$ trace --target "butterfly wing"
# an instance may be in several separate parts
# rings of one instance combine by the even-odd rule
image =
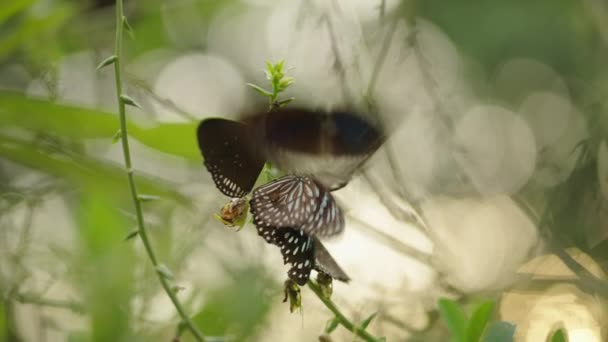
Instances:
[[[256,229],[259,236],[263,238],[267,243],[276,245],[277,244],[276,240],[277,232],[277,227],[272,226],[264,224],[255,224]]]
[[[379,124],[375,123],[364,115],[350,111],[334,111],[328,112],[287,106],[270,112],[258,112],[253,115],[246,116],[241,120],[252,128],[252,133],[260,145],[264,147],[265,158],[287,173],[300,173],[313,174],[316,180],[321,182],[326,188],[337,189],[346,184],[365,162],[382,144],[386,139],[384,133]]]
[[[310,276],[311,269],[323,272],[333,278],[347,283],[351,279],[342,269],[320,241],[319,239],[307,235],[300,230],[293,228],[280,228],[269,226],[256,226],[257,232],[261,236],[270,244],[279,246],[285,264],[292,264],[288,274],[289,278],[293,280],[300,285],[304,285]]]
[[[330,254],[318,238],[313,238],[314,248],[314,254],[315,262],[314,269],[320,272],[325,273],[330,276],[334,279],[339,280],[345,282],[349,282],[350,278],[342,269],[335,260]]]
[[[305,284],[309,278],[312,269],[314,265],[314,243],[313,238],[306,235],[300,230],[286,227],[276,229],[275,239],[275,243],[280,249],[285,264],[290,264],[291,268],[287,273],[289,278],[301,286]]]
[[[374,153],[386,138],[380,128],[362,115],[354,112],[340,110],[328,112],[300,108],[289,106],[268,112],[259,112],[253,115],[246,116],[242,121],[255,128],[255,133],[265,146],[288,151],[305,153],[318,156],[324,154],[336,156],[365,156]]]
[[[321,188],[317,182],[317,186],[321,189],[319,196],[317,198],[317,208],[314,213],[304,224],[299,227],[302,231],[315,236],[328,237],[340,234],[344,229],[344,217],[342,211],[329,191]]]
[[[247,126],[238,122],[216,118],[202,120],[197,131],[198,144],[204,159],[204,164],[210,173],[217,188],[224,194],[230,197],[242,197],[251,191],[259,174],[264,166],[265,160],[255,152],[248,134]]]
[[[288,175],[277,179],[255,189],[251,197],[250,205],[255,224],[279,227],[293,226],[298,226],[307,221],[310,216],[315,212],[317,205],[315,199],[319,194],[319,189],[311,178],[303,176]]]
[[[294,175],[288,175],[257,188],[253,193],[250,204],[255,226],[288,227],[296,227],[309,235],[324,236],[332,236],[341,233],[344,228],[344,219],[343,214],[330,192],[312,178],[308,176]]]

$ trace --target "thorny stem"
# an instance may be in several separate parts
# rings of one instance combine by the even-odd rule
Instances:
[[[333,301],[329,298],[323,295],[322,291],[319,285],[310,279],[307,283],[309,287],[317,296],[323,303],[335,316],[339,323],[345,328],[364,340],[368,342],[380,342],[384,340],[380,338],[375,337],[368,332],[364,329],[357,325],[353,323],[342,313]]]
[[[142,205],[139,199],[137,190],[134,179],[128,137],[126,117],[125,102],[123,99],[121,73],[122,51],[122,42],[123,30],[125,23],[125,18],[123,12],[123,0],[116,0],[116,29],[115,52],[116,59],[114,65],[116,88],[116,94],[118,102],[119,110],[121,140],[125,165],[131,194],[135,209],[137,222],[138,234],[144,246],[148,256],[155,270],[158,270],[159,264],[156,256],[148,236],[143,217]],[[204,342],[205,338],[189,317],[166,278],[162,273],[157,271],[158,278],[164,290],[172,302],[184,324],[192,333],[197,341]]]

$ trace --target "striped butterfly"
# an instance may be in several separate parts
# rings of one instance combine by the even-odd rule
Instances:
[[[275,227],[263,225],[256,225],[257,233],[262,236],[268,243],[279,246],[285,264],[290,264],[291,267],[287,273],[289,278],[301,286],[305,284],[309,277],[312,269],[317,271],[326,273],[333,278],[347,283],[350,279],[325,248],[318,238],[306,234],[301,230],[288,227]]]
[[[336,235],[342,232],[344,228],[344,216],[330,192],[321,184],[310,176],[302,175],[288,175],[277,179],[255,189],[250,200],[250,208],[256,225],[280,227],[295,227],[310,235],[325,237]]]

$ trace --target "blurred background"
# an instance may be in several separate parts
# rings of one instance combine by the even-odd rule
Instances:
[[[309,288],[302,288],[303,310],[292,314],[282,301],[285,270],[279,250],[263,242],[249,223],[238,233],[212,218],[226,200],[214,186],[196,146],[195,129],[201,118],[213,117],[235,118],[266,100],[245,84],[265,85],[265,61],[284,60],[296,82],[286,92],[300,105],[327,109],[347,107],[363,111],[370,102],[390,138],[348,185],[334,194],[346,213],[346,233],[327,242],[327,247],[353,280],[348,284],[334,284],[333,302],[355,323],[377,313],[367,330],[390,341],[449,341],[450,322],[438,312],[438,298],[450,298],[467,312],[483,299],[496,303],[490,319],[513,328],[515,341],[543,341],[560,326],[571,341],[605,341],[608,337],[608,148],[606,144],[608,101],[608,3],[600,0],[565,1],[317,0],[287,1],[255,0],[125,0],[124,12],[133,31],[124,36],[123,88],[142,108],[127,107],[129,133],[138,191],[161,198],[144,204],[144,216],[158,258],[173,274],[178,296],[204,334],[239,341],[316,341],[333,316]],[[119,144],[112,141],[119,126],[113,67],[95,70],[100,62],[114,53],[115,13],[114,1],[10,0],[0,3],[0,337],[7,341],[170,341],[180,335],[180,319],[161,286],[139,239],[125,239],[137,226]],[[330,335],[333,341],[358,340],[352,333],[340,327]],[[194,340],[186,331],[180,340]]]

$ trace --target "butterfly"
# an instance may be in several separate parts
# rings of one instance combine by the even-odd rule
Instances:
[[[305,234],[302,230],[289,227],[276,227],[264,225],[256,225],[257,233],[269,243],[279,247],[285,264],[291,264],[291,268],[287,272],[289,278],[301,286],[307,282],[313,269],[319,272],[324,272],[333,278],[347,283],[350,279],[333,258],[318,238]]]
[[[352,176],[381,145],[385,140],[385,136],[379,126],[373,123],[362,115],[354,112],[337,110],[329,112],[310,110],[298,108],[286,108],[266,113],[257,113],[252,115],[244,116],[241,121],[251,127],[251,139],[258,147],[265,157],[280,169],[288,173],[305,173],[314,175],[316,180],[328,188],[334,190],[346,185]]]
[[[282,108],[271,112],[260,111],[252,115],[243,116],[240,121],[212,118],[204,120],[199,124],[197,132],[198,145],[204,158],[204,163],[218,189],[227,196],[240,198],[251,191],[266,161],[270,162],[287,173],[305,173],[314,175],[316,180],[330,190],[334,190],[346,185],[354,173],[380,146],[386,139],[380,128],[366,119],[362,115],[347,111],[324,112],[297,108]]]
[[[224,195],[234,198],[242,198],[251,191],[266,160],[258,154],[251,144],[247,126],[242,123],[225,119],[211,118],[202,121],[199,125],[197,131],[198,145],[204,159],[204,164],[210,174],[216,186]]]
[[[288,175],[270,182],[254,190],[250,202],[250,206],[255,225],[274,227],[296,227],[300,230],[310,235],[326,237],[336,235],[342,232],[344,228],[344,216],[332,195],[325,187],[310,176],[304,175]]]

